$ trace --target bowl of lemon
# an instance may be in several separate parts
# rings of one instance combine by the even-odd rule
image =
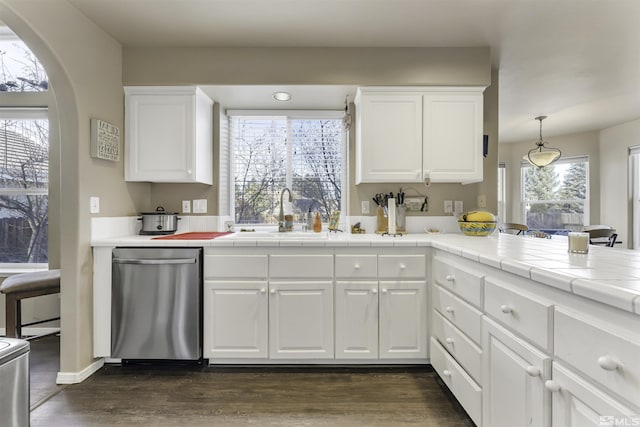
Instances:
[[[495,231],[497,224],[496,218],[492,213],[483,211],[472,211],[462,214],[460,217],[458,223],[460,229],[465,235],[474,236],[486,236],[491,234]]]

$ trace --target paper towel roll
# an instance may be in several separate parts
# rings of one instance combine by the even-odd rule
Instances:
[[[388,201],[388,233],[391,234],[396,234],[396,205],[395,198],[389,198]]]

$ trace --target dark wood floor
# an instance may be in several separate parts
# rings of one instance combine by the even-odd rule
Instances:
[[[474,426],[459,405],[437,380],[437,375],[429,368],[400,368],[212,367],[159,367],[107,365],[83,383],[69,386],[48,388],[52,393],[34,408],[33,391],[46,389],[33,383],[36,376],[32,375],[32,401],[31,426],[279,426],[398,426],[409,425],[432,426]]]

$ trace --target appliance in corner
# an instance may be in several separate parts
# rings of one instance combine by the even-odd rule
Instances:
[[[111,357],[123,359],[125,363],[132,360],[189,360],[202,362],[202,248],[115,248],[112,253],[112,298],[111,321]]]
[[[2,420],[0,424],[14,426],[28,426],[30,421],[30,395],[29,372],[29,359],[30,345],[28,341],[12,338],[0,337],[0,412]]]

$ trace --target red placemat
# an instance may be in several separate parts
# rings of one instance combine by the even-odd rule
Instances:
[[[190,232],[178,234],[161,236],[152,238],[154,240],[207,240],[214,239],[221,236],[232,234],[232,232]]]

